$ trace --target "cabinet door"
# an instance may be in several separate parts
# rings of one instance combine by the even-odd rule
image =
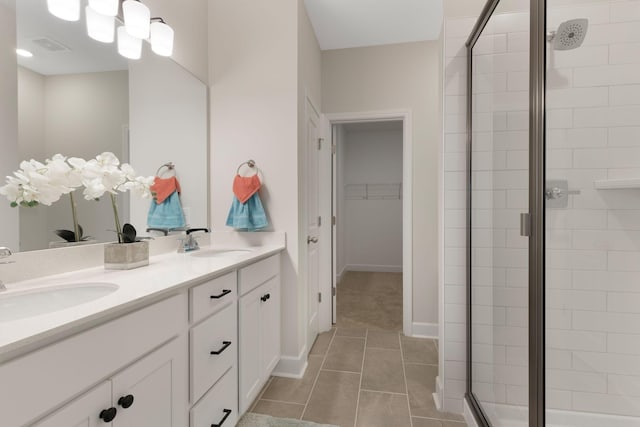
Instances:
[[[242,414],[246,411],[253,400],[259,392],[261,385],[260,339],[261,328],[260,323],[261,298],[264,292],[261,286],[239,299],[239,331],[238,329],[239,340],[239,413]]]
[[[260,357],[261,358],[260,365],[262,378],[266,381],[280,359],[280,291],[279,276],[276,276],[260,287],[263,295],[268,297],[265,302],[261,302],[260,313],[260,326],[261,330],[260,337],[261,348]]]
[[[85,394],[66,405],[54,413],[34,425],[33,427],[104,427],[111,426],[113,423],[106,423],[98,417],[103,410],[111,408],[111,383],[107,381],[101,384]]]
[[[187,348],[186,341],[183,337],[179,337],[155,351],[112,378],[113,393],[113,405],[118,409],[118,415],[113,422],[113,427],[139,427],[143,426],[164,427],[180,427],[187,424],[187,359],[186,354]]]

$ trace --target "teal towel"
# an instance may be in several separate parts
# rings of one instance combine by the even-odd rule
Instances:
[[[171,195],[160,204],[156,203],[156,201],[152,199],[147,218],[148,227],[161,228],[174,228],[185,227],[186,223],[178,192],[174,191]]]
[[[255,231],[266,228],[268,225],[266,214],[258,194],[257,192],[243,204],[234,196],[233,201],[227,220],[226,225],[238,230],[247,231]]]

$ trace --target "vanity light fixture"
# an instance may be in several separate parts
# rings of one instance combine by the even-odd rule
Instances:
[[[112,16],[105,15],[98,12],[90,6],[86,6],[85,11],[87,31],[89,36],[94,40],[105,43],[112,43],[114,39],[115,18]]]
[[[166,24],[162,18],[152,18],[150,26],[150,40],[152,51],[158,55],[167,57],[172,56],[174,40],[174,31],[170,26]]]
[[[117,37],[118,53],[126,58],[135,60],[140,59],[142,50],[142,39],[131,36],[126,29],[124,25],[117,28]]]
[[[23,57],[28,58],[29,58],[33,57],[33,53],[27,50],[19,48],[16,49],[16,54]]]
[[[59,18],[64,20],[71,21],[78,21],[80,18],[80,0],[47,0],[47,6],[50,13]]]
[[[138,0],[126,0],[122,3],[124,20],[126,30],[130,35],[139,39],[146,39],[149,37],[151,16],[149,8]]]
[[[96,12],[103,15],[115,17],[118,13],[119,7],[119,0],[89,0],[88,3],[91,8]]]

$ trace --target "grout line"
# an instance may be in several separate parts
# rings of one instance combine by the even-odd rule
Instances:
[[[409,403],[410,397],[408,393],[408,385],[405,366],[403,346],[402,345],[402,337],[398,333],[398,338],[400,346],[400,351],[403,373],[403,375],[405,383],[405,388],[407,400],[407,404],[409,416],[409,422],[411,427],[413,427],[413,420],[410,403],[410,401]]]
[[[314,391],[320,374],[322,370],[322,366],[323,366],[329,353],[329,351],[333,343],[333,341],[336,335],[337,328],[332,328],[333,332],[328,346],[323,357],[323,359],[314,380],[308,397],[305,404],[304,403],[304,408],[302,413],[300,417],[301,421],[306,413],[306,412],[312,395]]]
[[[357,397],[356,405],[356,409],[354,421],[354,427],[356,427],[357,426],[359,407],[360,396],[362,389],[363,374],[364,368],[364,364],[366,356],[368,329],[367,329],[365,333],[365,338],[363,354],[362,359],[362,363],[360,373],[360,379]]]
[[[274,376],[270,376],[266,384],[265,384],[260,392],[250,407],[247,412],[253,412],[253,411],[257,405],[257,404],[262,398],[262,397],[270,385],[273,380]]]
[[[374,393],[388,394],[395,395],[403,396],[407,396],[407,394],[406,393],[402,393],[385,391],[376,390],[366,389],[362,388],[361,391],[369,392]]]
[[[331,369],[321,369],[322,371],[331,372],[343,373],[354,374],[358,374],[361,372],[355,371],[350,371]]]
[[[421,416],[414,416],[412,417],[417,418],[429,420],[445,421],[447,422],[458,423],[462,425],[466,425],[466,422],[452,419],[438,418],[427,417]]]

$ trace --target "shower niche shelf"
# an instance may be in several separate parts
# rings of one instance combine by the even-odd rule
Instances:
[[[640,178],[627,178],[625,179],[612,179],[598,180],[594,182],[595,188],[601,190],[624,189],[640,189]]]

